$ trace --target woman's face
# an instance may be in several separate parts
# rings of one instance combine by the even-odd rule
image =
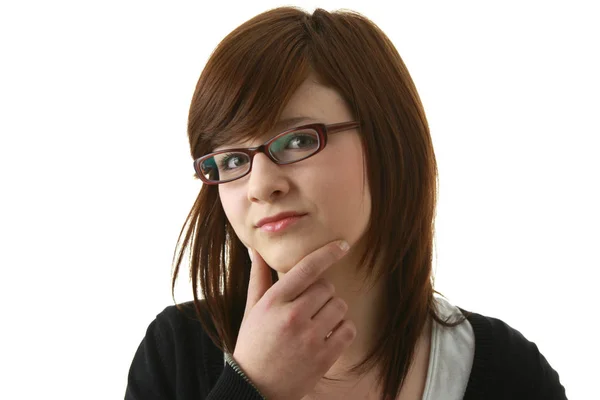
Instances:
[[[306,255],[333,240],[344,239],[352,245],[356,244],[365,232],[370,217],[371,201],[368,183],[364,176],[363,151],[360,137],[356,129],[329,134],[326,147],[319,153],[305,160],[290,165],[276,165],[263,153],[255,155],[251,173],[235,181],[219,185],[219,194],[227,218],[241,241],[248,247],[254,248],[272,268],[281,273],[286,273]],[[313,76],[308,78],[294,94],[283,112],[278,130],[265,133],[264,137],[223,147],[250,147],[260,145],[278,133],[288,128],[315,122],[328,124],[353,121],[354,117],[346,103],[336,91],[320,85]],[[256,227],[259,220],[287,211],[294,211],[305,215],[278,232]],[[286,120],[305,116],[307,121],[297,121],[291,126],[284,125]]]

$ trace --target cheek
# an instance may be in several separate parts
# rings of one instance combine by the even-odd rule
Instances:
[[[244,232],[245,220],[248,211],[244,207],[244,198],[240,198],[241,193],[240,192],[230,188],[223,188],[219,187],[219,195],[222,206],[226,216],[230,224],[242,242],[247,243],[246,236]]]
[[[346,237],[347,240],[356,241],[362,236],[370,220],[371,200],[368,182],[363,169],[362,154],[358,153],[346,159],[331,169],[333,173],[321,182],[320,188],[315,188],[315,193],[318,193],[319,203],[323,205],[325,223],[334,230],[334,234]]]
[[[353,220],[364,218],[364,214],[370,212],[371,199],[367,180],[363,180],[364,175],[360,168],[354,168],[349,168],[345,170],[346,175],[335,183],[336,200],[334,204],[329,205],[344,211],[345,217],[349,222]],[[334,203],[332,198],[329,203]]]

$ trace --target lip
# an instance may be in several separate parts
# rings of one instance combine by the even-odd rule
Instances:
[[[299,218],[292,218],[295,217],[300,217],[306,215],[306,213],[302,213],[294,211],[285,212],[279,213],[273,216],[267,217],[260,220],[256,223],[256,228],[260,228],[267,224],[271,224],[275,222],[278,222],[285,219],[291,219],[295,220]]]
[[[301,215],[297,215],[289,217],[281,219],[276,221],[264,224],[258,229],[266,233],[271,233],[273,234],[281,232],[297,222],[304,217]]]

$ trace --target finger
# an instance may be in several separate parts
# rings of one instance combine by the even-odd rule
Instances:
[[[334,286],[323,278],[320,278],[303,292],[294,302],[294,307],[298,309],[301,313],[303,318],[312,319],[335,294],[335,290]]]
[[[327,334],[324,338],[325,341],[334,345],[334,347],[342,349],[347,347],[353,342],[357,335],[357,330],[355,325],[352,321],[348,320],[342,320],[336,325],[332,331]]]
[[[279,297],[285,301],[291,301],[295,299],[317,280],[324,271],[345,255],[348,249],[348,244],[344,241],[334,241],[316,250],[305,257],[284,276],[279,281],[277,290]]]
[[[324,337],[331,331],[334,331],[337,327],[344,319],[348,310],[347,304],[339,297],[333,297],[317,312],[312,319],[320,334]]]
[[[248,313],[264,295],[267,290],[273,285],[271,269],[257,251],[253,249],[249,249],[249,254],[252,254],[251,259],[252,261],[250,274],[245,311],[244,316]]]

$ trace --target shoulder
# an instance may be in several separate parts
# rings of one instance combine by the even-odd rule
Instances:
[[[167,306],[160,312],[155,317],[148,326],[143,342],[147,347],[151,347],[156,350],[165,361],[168,359],[174,360],[176,358],[180,361],[182,355],[190,355],[195,351],[200,352],[203,347],[210,347],[210,340],[196,312],[193,302],[187,302],[179,304]],[[200,309],[202,310],[203,301],[200,302]]]
[[[155,320],[150,324],[147,335],[151,332],[165,350],[168,349],[175,352],[182,351],[188,354],[192,350],[202,351],[206,347],[214,347],[199,318],[193,302],[189,302],[168,306],[157,314]],[[206,309],[203,307],[204,301],[200,299],[199,306],[201,312],[206,313]]]
[[[152,322],[158,325],[163,329],[167,327],[178,328],[198,328],[199,320],[192,301],[179,304],[167,306],[162,311],[157,314],[155,320]],[[201,306],[203,302],[201,299]]]
[[[484,393],[487,387],[494,387],[500,398],[559,399],[566,399],[564,388],[560,383],[558,374],[549,364],[538,348],[536,344],[526,339],[520,332],[499,319],[462,310],[472,326],[475,338],[475,350],[472,371],[469,381],[468,388],[474,393]]]
[[[215,385],[224,364],[222,352],[213,343],[205,331],[196,313],[193,302],[167,306],[150,322],[145,335],[134,356],[129,372],[126,393],[126,399],[137,399],[175,398],[174,392],[190,394],[190,398],[205,398],[210,388]]]

